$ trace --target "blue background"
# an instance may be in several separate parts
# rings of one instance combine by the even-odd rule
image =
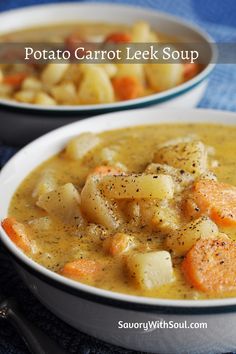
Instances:
[[[89,337],[75,330],[58,319],[41,305],[30,293],[18,277],[7,257],[1,253],[0,256],[0,293],[3,288],[6,295],[16,296],[25,314],[31,321],[35,323],[71,353],[90,354],[102,354],[131,353],[131,352],[111,346]],[[236,42],[236,0],[230,0],[129,0],[125,1],[117,0],[113,0],[112,3],[124,3],[148,7],[168,12],[182,17],[198,25],[209,33],[218,42]],[[236,111],[236,64],[226,65],[218,64],[211,77],[210,82],[203,98],[199,104],[199,107]],[[0,320],[0,354],[20,354],[27,353],[25,346],[10,325]],[[51,2],[66,2],[61,0],[57,1],[38,0],[0,0],[0,11],[6,10],[23,6]],[[14,148],[6,146],[0,144],[0,167],[4,164],[15,151]]]

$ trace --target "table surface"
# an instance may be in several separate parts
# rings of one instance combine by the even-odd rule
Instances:
[[[19,278],[5,254],[1,252],[0,257],[0,289],[3,289],[6,295],[16,297],[29,320],[36,324],[65,348],[69,353],[92,354],[127,354],[132,352],[130,351],[115,347],[97,340],[77,331],[60,320],[42,306],[31,294]],[[124,3],[152,8],[168,12],[182,17],[198,25],[209,33],[213,37],[216,42],[235,42],[236,36],[236,0],[230,0],[145,0],[113,0],[112,3]],[[203,98],[199,104],[199,107],[236,111],[236,64],[218,64],[211,76],[210,81]],[[21,354],[28,353],[22,340],[17,335],[12,327],[3,321],[0,321],[0,354]],[[0,11],[6,10],[23,6],[51,2],[65,2],[65,0],[54,1],[40,0],[0,0]],[[16,149],[11,147],[0,144],[0,166],[3,166],[6,161],[15,153]]]

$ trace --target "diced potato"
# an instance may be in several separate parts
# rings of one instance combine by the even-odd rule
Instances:
[[[103,147],[105,148],[101,149],[100,154],[101,162],[104,163],[114,164],[117,159],[117,151],[109,147]]]
[[[138,21],[133,25],[131,30],[132,42],[137,43],[141,43],[156,42],[158,38],[157,39],[157,35],[153,32],[151,31],[150,26],[147,22],[143,21]]]
[[[39,196],[52,191],[57,188],[57,183],[55,178],[55,174],[53,170],[51,169],[46,169],[42,174],[34,189],[32,194],[33,198],[38,198]]]
[[[38,92],[35,97],[34,103],[37,104],[41,105],[50,106],[56,105],[56,101],[46,93],[42,92]]]
[[[35,92],[31,90],[23,90],[16,92],[14,96],[15,99],[20,102],[29,103],[33,103],[35,99]]]
[[[180,222],[181,216],[180,218],[180,213],[177,212],[176,208],[174,208],[168,205],[162,206],[164,205],[160,205],[156,207],[154,214],[151,221],[151,225],[154,230],[160,230],[166,233],[171,232],[179,228],[180,226]]]
[[[189,223],[185,225],[180,229],[168,236],[166,240],[167,247],[176,255],[180,256],[185,255],[194,244],[200,239],[214,239],[218,237],[219,231],[217,225],[207,217],[204,216],[200,218]]]
[[[127,252],[135,246],[135,242],[133,237],[125,233],[123,233],[119,232],[112,236],[105,239],[103,243],[103,249],[108,253],[113,256],[120,255]]]
[[[147,199],[151,199],[155,198],[160,199],[172,199],[174,192],[174,184],[171,176],[158,174],[160,175],[143,174],[141,175],[132,174],[134,175],[126,175],[106,176],[102,177],[100,184],[103,192],[108,197],[116,199],[138,199],[142,198]]]
[[[151,227],[152,225],[152,220],[158,207],[158,201],[155,199],[139,199],[141,200],[136,199],[137,202],[139,206],[139,210],[138,210],[137,206],[135,211],[139,213],[139,215],[138,219],[141,226],[147,226],[147,225]]]
[[[128,218],[130,222],[137,224],[141,223],[140,222],[141,210],[140,205],[140,201],[136,200],[129,200],[125,205],[125,214]]]
[[[74,63],[70,65],[69,66],[66,71],[64,75],[63,76],[63,80],[69,81],[74,83],[77,86],[80,82],[82,78],[82,73],[81,66],[84,64],[76,64]]]
[[[147,80],[149,84],[152,89],[159,92],[160,91],[166,90],[172,88],[181,83],[183,75],[183,65],[180,63],[151,63],[145,65],[145,69]]]
[[[41,208],[48,212],[48,214],[57,218],[63,222],[69,224],[78,224],[82,222],[82,218],[80,208],[80,197],[78,192],[71,182],[64,185],[48,193],[42,194],[39,198],[36,204]]]
[[[101,192],[98,185],[100,179],[94,175],[90,175],[87,179],[84,187],[81,193],[81,207],[89,221],[100,224],[110,229],[116,229],[122,222],[122,217],[115,202],[105,198]]]
[[[130,276],[132,277],[141,288],[150,290],[151,289],[156,289],[165,284],[172,282],[174,278],[173,270],[170,253],[166,251],[155,251],[157,252],[141,253],[132,255],[127,258],[127,265]]]
[[[41,77],[43,83],[47,86],[55,85],[59,83],[62,79],[64,75],[70,64],[68,63],[51,63],[53,64],[48,64],[44,70],[43,71]]]
[[[199,175],[207,171],[207,152],[204,145],[201,141],[197,141],[193,140],[188,142],[180,142],[176,144],[172,144],[163,146],[158,149],[154,156],[153,161],[159,163],[167,164],[177,168],[185,170],[196,175]]]
[[[132,64],[128,64],[122,63],[124,64],[119,64],[117,65],[118,71],[117,69],[116,77],[124,77],[129,76],[136,77],[142,85],[145,82],[145,78],[144,65],[139,63]]]
[[[154,199],[145,200],[141,199],[143,200],[138,201],[139,209],[136,208],[137,216],[133,217],[139,220],[139,225],[147,227],[148,226],[151,230],[156,231],[162,230],[165,234],[176,229],[180,226],[180,215],[175,207],[169,204],[167,200],[158,201]]]
[[[74,83],[70,82],[65,82],[58,85],[52,87],[50,92],[56,101],[60,103],[69,104],[75,103],[77,96],[76,87]]]
[[[117,70],[117,65],[110,63],[107,63],[103,64],[96,64],[101,67],[105,70],[105,71],[109,78],[113,78],[116,74],[118,69]]]
[[[97,135],[90,133],[83,133],[78,136],[70,140],[66,147],[66,156],[71,159],[76,160],[82,159],[88,152],[94,148],[100,143],[100,139]]]
[[[179,169],[168,165],[166,164],[152,163],[147,166],[147,167],[145,171],[146,173],[157,174],[165,174],[170,175],[173,179],[176,185],[176,191],[180,191],[184,188],[190,185],[194,180],[194,178],[192,174],[182,169]]]
[[[91,65],[86,67],[86,71],[84,68],[83,78],[79,87],[78,98],[80,104],[90,104],[109,103],[114,102],[114,93],[112,85],[110,80],[105,70],[101,67]]]
[[[49,230],[52,224],[52,221],[50,217],[46,216],[44,217],[36,218],[29,221],[28,224],[34,229],[39,232]]]
[[[32,77],[28,77],[23,81],[22,85],[22,89],[24,90],[37,91],[41,91],[42,89],[42,85],[41,81],[36,78]]]

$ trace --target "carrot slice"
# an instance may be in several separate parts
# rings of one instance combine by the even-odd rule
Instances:
[[[131,36],[129,34],[122,32],[116,32],[118,33],[113,33],[107,36],[105,40],[105,43],[127,43],[131,42]]]
[[[143,94],[143,87],[135,76],[125,76],[123,77],[118,77],[113,79],[112,82],[115,93],[118,98],[118,99],[123,100],[135,99]]]
[[[182,270],[188,282],[199,290],[206,292],[218,292],[231,291],[236,289],[236,242],[224,239],[214,240],[199,240],[191,249],[187,254],[182,264]]]
[[[8,218],[4,219],[1,224],[3,228],[11,240],[20,248],[25,252],[27,252],[31,251],[31,245],[26,233],[25,226],[21,223],[17,222],[14,218]]]
[[[75,260],[71,262],[65,264],[63,268],[61,269],[60,274],[67,277],[77,278],[81,278],[92,277],[96,276],[101,269],[100,265],[95,261],[87,259],[78,259],[80,260]]]
[[[4,83],[8,85],[12,86],[16,88],[20,86],[24,80],[28,75],[27,73],[22,72],[20,73],[10,74],[5,76],[3,80],[3,84]]]
[[[200,209],[200,213],[208,214],[214,222],[223,227],[229,227],[236,226],[236,187],[231,185],[211,180],[202,179],[202,180],[197,181],[193,187],[192,199]]]
[[[199,64],[195,63],[187,63],[183,64],[184,66],[184,70],[183,74],[185,79],[188,80],[192,78],[197,75],[197,74],[199,71]]]

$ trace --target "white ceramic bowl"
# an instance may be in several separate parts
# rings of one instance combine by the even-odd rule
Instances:
[[[148,298],[121,294],[92,287],[63,277],[46,269],[30,259],[17,248],[1,228],[0,233],[0,240],[14,260],[15,265],[23,280],[39,300],[49,309],[67,323],[84,332],[108,342],[131,349],[156,353],[174,354],[179,353],[222,353],[236,351],[236,298],[232,298],[216,300],[171,300]],[[0,173],[0,196],[1,202],[0,219],[6,217],[10,201],[17,187],[30,171],[43,161],[59,151],[72,136],[86,131],[97,132],[135,125],[174,122],[210,122],[236,125],[236,114],[209,110],[175,110],[141,110],[114,113],[80,121],[51,132],[25,147],[10,160]],[[141,329],[126,330],[118,328],[118,321],[131,322],[140,322],[157,321],[162,319],[168,321],[185,322],[207,322],[208,329],[163,329],[148,331]]]
[[[206,65],[203,71],[192,79],[172,89],[159,93],[150,95],[142,98],[108,104],[104,104],[76,106],[56,106],[54,107],[20,103],[8,100],[0,99],[0,107],[2,126],[0,133],[0,138],[5,141],[15,144],[22,144],[29,141],[50,130],[72,121],[95,115],[119,110],[139,108],[154,105],[161,107],[168,105],[176,107],[181,106],[187,108],[194,107],[198,102],[202,96],[207,83],[208,77],[214,66],[213,62],[216,55],[215,50],[210,42],[214,41],[205,33],[200,29],[186,22],[179,18],[151,9],[103,3],[63,3],[59,4],[51,4],[28,7],[3,13],[0,14],[0,33],[2,34],[35,26],[65,22],[78,22],[82,21],[95,22],[120,23],[131,24],[140,19],[144,20],[151,24],[152,28],[181,39],[191,44],[197,42],[203,43],[206,47],[206,58],[204,58]],[[11,126],[17,124],[18,129],[13,136]]]

